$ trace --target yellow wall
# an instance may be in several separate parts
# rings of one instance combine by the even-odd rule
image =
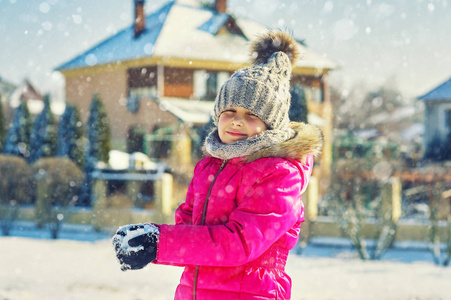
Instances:
[[[66,74],[66,99],[68,103],[76,104],[79,108],[81,113],[82,121],[85,123],[88,117],[91,100],[94,93],[99,93],[100,97],[104,103],[110,121],[111,135],[111,139],[125,141],[129,127],[133,125],[141,125],[146,131],[150,132],[156,124],[164,125],[174,123],[177,119],[168,112],[161,111],[156,103],[150,99],[140,101],[140,110],[136,113],[132,113],[128,111],[126,106],[127,102],[126,96],[127,92],[127,74],[125,66],[93,69],[93,73],[85,72],[74,72]]]

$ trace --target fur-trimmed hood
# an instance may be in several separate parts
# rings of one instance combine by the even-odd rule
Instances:
[[[286,157],[304,162],[307,155],[312,154],[316,157],[320,155],[324,143],[322,131],[316,126],[308,124],[296,122],[291,122],[290,126],[297,134],[291,139],[279,144],[258,151],[246,157],[246,161],[249,162],[265,157]]]

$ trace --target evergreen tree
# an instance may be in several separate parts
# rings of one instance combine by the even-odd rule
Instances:
[[[16,109],[14,115],[12,124],[8,131],[4,145],[3,149],[3,153],[13,155],[19,156],[27,159],[30,155],[30,138],[32,127],[32,122],[28,107],[26,102],[21,101],[20,105]]]
[[[96,169],[97,162],[101,161],[108,163],[109,158],[110,144],[110,134],[109,121],[103,103],[98,94],[94,94],[91,104],[87,124],[88,146],[85,155],[85,164],[84,168],[85,178],[82,188],[81,203],[83,205],[90,205],[90,202],[92,190],[92,172]]]
[[[92,101],[91,100],[90,110],[87,123],[88,141],[89,142],[87,151],[86,156],[90,159],[95,162],[100,161],[108,163],[109,157],[109,152],[111,148],[110,143],[110,130],[108,117],[103,103],[100,98],[98,94],[94,94]]]
[[[28,161],[32,163],[43,157],[51,157],[56,155],[57,147],[57,137],[55,123],[55,119],[51,111],[50,104],[50,96],[46,94],[43,101],[44,103],[44,107],[40,114],[36,118],[34,123],[33,130],[31,136],[31,153]]]
[[[0,97],[0,151],[2,150],[4,143],[6,132],[5,126],[5,122],[3,110],[3,104],[1,101],[1,94]]]
[[[295,84],[290,91],[291,95],[291,104],[289,112],[289,117],[291,121],[308,123],[308,112],[306,99],[304,90],[300,86],[296,85]]]
[[[76,106],[67,104],[64,112],[59,122],[58,127],[58,146],[57,155],[63,157],[68,157],[74,162],[82,169],[84,162],[83,149],[84,151],[83,138],[83,132],[82,123],[80,119],[80,115],[79,111]]]

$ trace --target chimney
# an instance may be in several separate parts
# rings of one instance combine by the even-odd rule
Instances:
[[[145,23],[144,4],[145,0],[134,0],[135,8],[135,12],[134,31],[134,35],[135,39],[137,37],[144,31],[145,27]]]
[[[215,0],[215,6],[216,12],[220,14],[221,13],[226,13],[227,7],[227,0]]]

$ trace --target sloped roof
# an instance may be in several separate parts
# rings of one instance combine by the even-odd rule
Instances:
[[[451,102],[451,78],[449,78],[449,79],[438,86],[427,93],[417,98],[420,100],[427,101],[425,102],[433,101],[437,101],[450,100]]]
[[[25,79],[11,94],[9,98],[9,105],[12,109],[18,107],[21,101],[26,101],[29,111],[32,115],[36,115],[40,113],[44,106],[43,97],[31,83],[28,79]],[[65,102],[59,101],[51,101],[50,106],[51,110],[54,114],[59,116],[62,115],[65,109]]]
[[[222,26],[224,26],[227,21],[230,17],[230,15],[222,13],[223,14],[216,14],[211,17],[213,18],[211,18],[200,26],[197,28],[206,31],[212,34],[217,34],[217,33]]]
[[[133,25],[124,29],[111,37],[106,39],[80,55],[65,63],[58,67],[57,70],[74,69],[110,63],[118,61],[122,61],[136,59],[148,56],[154,55],[155,45],[157,39],[160,34],[166,18],[173,4],[171,1],[146,18],[146,26],[144,32],[136,38],[134,38],[134,29]]]
[[[19,106],[20,102],[23,101],[34,101],[32,100],[41,101],[42,103],[43,97],[34,87],[29,80],[25,79],[12,93],[9,99],[9,104],[11,107],[15,107]]]
[[[248,54],[248,43],[267,30],[264,25],[245,19],[233,19],[243,34],[218,34],[219,29],[224,26],[232,17],[227,14],[218,14],[213,10],[193,5],[189,5],[175,1],[171,1],[146,17],[145,28],[144,32],[135,39],[133,25],[126,28],[83,53],[58,67],[57,70],[64,70],[75,69],[148,57],[175,58],[204,61],[212,61],[242,63],[247,63],[249,59]],[[322,56],[299,44],[301,59],[296,66],[322,69],[332,69],[337,67],[336,63]]]

